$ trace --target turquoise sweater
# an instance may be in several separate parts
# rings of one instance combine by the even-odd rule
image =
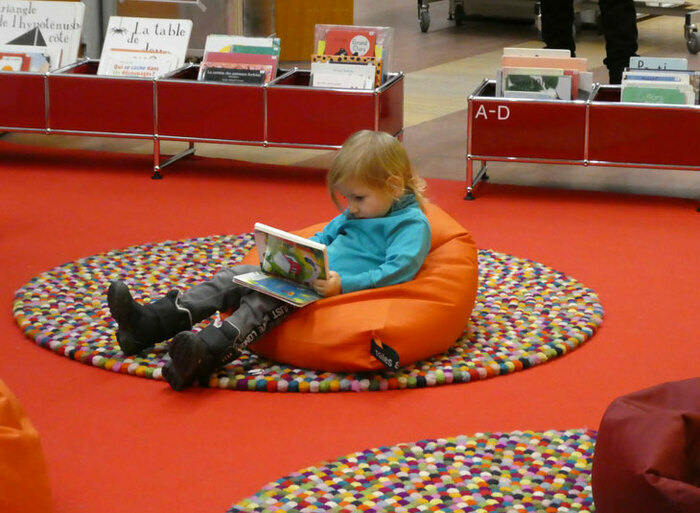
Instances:
[[[312,239],[327,245],[330,269],[340,274],[343,293],[397,284],[411,280],[419,270],[430,249],[431,238],[430,225],[412,193],[408,193],[395,201],[386,216],[379,218],[355,218],[346,210],[331,221],[322,231],[315,234]]]

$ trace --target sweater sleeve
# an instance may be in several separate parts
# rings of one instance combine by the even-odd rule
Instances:
[[[351,292],[365,289],[382,287],[401,283],[411,280],[418,272],[430,250],[431,237],[430,226],[427,220],[423,217],[417,218],[406,218],[393,227],[387,238],[386,256],[384,262],[377,268],[364,272],[341,277],[341,285],[343,293]]]
[[[309,239],[319,243],[327,245],[331,244],[338,234],[340,226],[345,218],[344,214],[340,214],[334,218],[325,226],[321,232],[316,232],[313,236],[309,237]]]

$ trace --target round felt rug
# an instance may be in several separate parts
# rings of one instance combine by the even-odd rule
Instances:
[[[595,293],[574,279],[537,262],[487,250],[479,250],[480,287],[470,323],[462,336],[448,352],[391,372],[344,374],[294,368],[264,360],[252,353],[246,353],[210,378],[209,386],[240,390],[315,392],[379,390],[423,387],[480,380],[529,368],[566,354],[590,338],[602,321],[602,308]],[[221,268],[236,264],[254,244],[250,233],[238,236],[215,236],[142,245],[92,256],[57,267],[34,278],[16,292],[13,313],[17,323],[37,344],[76,361],[117,372],[162,380],[161,369],[168,359],[166,343],[161,343],[151,350],[132,357],[124,357],[115,341],[115,326],[106,303],[106,291],[111,279],[123,279],[129,286],[136,299],[146,303],[160,297],[173,287],[182,289],[211,278]]]
[[[588,513],[594,510],[590,482],[596,431],[568,430],[564,431],[489,433],[408,443],[357,452],[329,463],[299,471],[266,486],[257,493],[233,506],[227,513],[242,512],[328,511],[337,512],[431,512],[515,513],[530,512],[546,513],[567,512]]]

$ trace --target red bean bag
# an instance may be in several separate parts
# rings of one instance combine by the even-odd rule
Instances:
[[[597,513],[695,513],[700,512],[700,378],[663,384],[618,398],[608,408],[601,422],[597,438],[592,470],[592,490]]]
[[[372,352],[372,339],[381,348],[379,358],[387,345],[398,354],[398,364],[402,366],[444,352],[452,346],[465,329],[474,305],[478,282],[477,248],[470,234],[456,221],[436,205],[427,203],[426,214],[431,225],[431,250],[418,274],[412,281],[383,288],[359,291],[326,298],[300,309],[249,348],[268,359],[300,367],[329,371],[365,371],[381,369],[385,366]],[[296,232],[304,236],[310,236],[323,229],[324,223]],[[243,263],[258,264],[258,256],[254,250],[245,257]]]
[[[1,380],[0,383],[0,513],[49,513],[51,509],[51,496],[48,475],[38,433],[28,418],[24,410],[16,398]]]

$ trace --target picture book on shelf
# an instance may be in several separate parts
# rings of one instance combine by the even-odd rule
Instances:
[[[0,52],[0,71],[26,71],[29,69],[30,59],[26,54],[17,54],[2,52]]]
[[[686,58],[670,57],[659,57],[631,56],[629,63],[629,69],[632,70],[688,70],[688,62]]]
[[[138,73],[145,72],[144,61],[152,60],[151,75],[130,75],[152,78],[174,70],[184,65],[193,24],[191,20],[111,16],[107,27],[97,75],[125,76],[122,69],[131,67]],[[132,62],[129,67],[126,61]]]
[[[312,56],[312,86],[369,89],[380,86],[384,81],[390,69],[390,58],[392,51],[393,29],[389,27],[380,27],[345,25],[316,24],[314,35],[314,52]],[[370,88],[368,78],[369,74],[368,66],[373,66],[376,78]],[[362,70],[357,65],[362,65]]]
[[[235,282],[299,307],[304,306],[322,298],[311,286],[311,282],[316,279],[326,279],[329,274],[326,246],[311,240],[256,222],[254,233],[256,247],[260,262],[260,270],[233,277]]]
[[[0,0],[0,53],[11,53],[40,54],[43,58],[30,58],[33,62],[26,71],[44,71],[40,61],[45,60],[51,70],[73,63],[78,59],[85,9],[83,2],[55,1]]]
[[[565,58],[571,58],[571,51],[567,49],[532,48],[518,47],[504,47],[502,54],[504,56],[531,57],[542,57]]]
[[[664,104],[673,105],[696,105],[700,96],[700,72],[684,69],[672,70],[657,66],[651,69],[641,68],[628,69],[623,72],[621,84],[621,102]]]
[[[495,95],[500,97],[568,100],[587,99],[593,91],[593,74],[587,70],[587,60],[582,58],[571,58],[569,50],[547,49],[513,48],[503,48],[503,54],[501,60],[501,67],[497,70]],[[568,85],[569,91],[564,90]]]
[[[110,76],[116,76],[146,78],[151,78],[163,75],[177,68],[177,59],[172,53],[159,51],[129,50],[131,49],[113,49],[104,56],[103,62],[100,63]]]
[[[341,29],[330,29],[326,32],[324,40],[319,41],[319,46],[316,53],[328,55],[342,55],[375,57],[375,51],[377,32],[373,29],[358,29],[353,30]]]
[[[234,36],[214,34],[208,36],[205,43],[204,56],[200,66],[198,80],[215,81],[229,83],[262,85],[274,79],[277,74],[280,46],[280,38],[273,38]]]
[[[521,98],[542,99],[571,100],[572,82],[572,76],[563,74],[558,75],[540,74],[509,74],[504,77],[503,90],[503,96],[507,98]]]

